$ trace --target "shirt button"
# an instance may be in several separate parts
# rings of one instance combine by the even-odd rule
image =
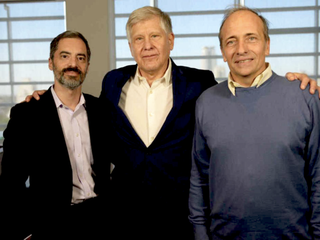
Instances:
[[[154,93],[152,92],[154,91],[150,90],[150,94]]]

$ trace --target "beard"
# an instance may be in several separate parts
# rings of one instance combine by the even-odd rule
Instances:
[[[71,90],[73,90],[77,88],[82,85],[86,76],[86,72],[84,73],[76,67],[72,68],[73,67],[61,69],[63,70],[59,72],[53,64],[53,69],[55,77],[61,85]],[[79,73],[79,76],[69,76],[65,77],[64,74],[67,71],[73,71]]]

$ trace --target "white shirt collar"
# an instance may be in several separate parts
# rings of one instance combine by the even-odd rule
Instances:
[[[51,88],[51,92],[55,102],[56,108],[60,108],[62,107],[69,108],[63,104],[57,95],[54,89],[54,85],[52,85]],[[75,107],[75,111],[80,107],[78,106],[82,106],[82,104],[85,108],[85,99],[82,93],[80,99],[80,100],[76,108]]]
[[[272,76],[271,64],[267,63],[268,66],[267,67],[261,74],[256,77],[250,87],[254,87],[258,88]],[[228,78],[228,87],[231,92],[234,96],[236,95],[235,92],[237,87],[245,88],[242,85],[234,81],[231,75],[231,73],[229,73]]]
[[[164,75],[160,78],[154,81],[154,82],[158,82],[163,83],[167,86],[169,86],[171,84],[172,80],[171,76],[173,75],[171,74],[172,66],[171,59],[169,59],[169,62],[168,67]],[[146,81],[146,78],[140,75],[139,67],[138,66],[134,77],[133,79],[132,79],[135,84],[141,84],[141,82]]]

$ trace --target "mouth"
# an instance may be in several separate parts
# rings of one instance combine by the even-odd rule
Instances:
[[[157,54],[154,54],[150,55],[146,55],[142,57],[145,59],[153,58],[157,56]]]
[[[253,59],[249,58],[251,59],[247,59],[235,61],[236,64],[240,64],[247,63],[253,61]]]
[[[66,71],[65,74],[69,76],[78,76],[79,74],[79,73],[71,71]]]
[[[66,68],[68,69],[63,69],[63,73],[67,74],[65,75],[73,76],[77,76],[82,73],[81,72],[78,68]]]

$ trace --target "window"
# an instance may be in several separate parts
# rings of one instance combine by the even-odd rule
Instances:
[[[175,45],[173,50],[170,55],[178,65],[183,65],[203,69],[211,69],[215,74],[217,80],[222,80],[226,78],[227,74],[227,65],[223,61],[219,45],[218,34],[225,7],[235,3],[235,0],[215,1],[209,0],[197,1],[197,5],[193,0],[177,0],[173,1],[167,0],[158,0],[152,5],[158,7],[169,14],[172,20],[173,30],[175,34]],[[150,5],[150,1],[144,0],[137,1],[117,0],[111,0],[114,5],[114,15],[115,57],[112,61],[116,64],[110,68],[116,68],[131,64],[136,64],[131,55],[126,37],[125,25],[131,12],[136,9],[143,6]]]
[[[50,2],[13,3],[8,4],[0,3],[0,97],[0,142],[2,133],[5,128],[8,121],[11,107],[15,104],[22,101],[28,94],[32,93],[34,89],[39,89],[48,88],[53,82],[53,77],[52,73],[48,68],[49,49],[50,43],[54,37],[66,29],[65,16],[65,3],[61,1]]]
[[[318,80],[318,84],[320,84],[319,67],[319,35],[320,31],[319,26],[319,4],[317,0],[297,0],[283,1],[269,0],[263,1],[245,0],[246,5],[249,7],[259,9],[262,14],[269,22],[271,45],[271,53],[267,60],[271,65],[274,71],[283,76],[288,71],[304,72],[313,78]]]
[[[112,61],[115,64],[110,68],[116,68],[131,64],[136,64],[134,60],[131,56],[126,37],[125,27],[127,19],[132,11],[140,7],[150,5],[158,7],[169,14],[172,20],[173,30],[175,34],[175,44],[174,49],[171,53],[171,56],[178,65],[183,65],[203,69],[208,69],[213,71],[217,80],[225,80],[229,72],[227,64],[223,61],[219,45],[218,34],[223,15],[226,8],[236,4],[243,4],[249,7],[256,9],[261,12],[263,16],[267,18],[270,24],[271,54],[267,59],[271,64],[274,71],[283,76],[287,71],[304,72],[314,79],[318,79],[318,84],[320,84],[319,68],[320,21],[319,16],[320,8],[317,0],[267,0],[263,1],[247,0],[227,0],[223,1],[205,0],[195,2],[192,0],[141,0],[137,1],[123,0],[109,0],[110,4],[114,9],[112,17],[114,35],[115,40],[111,49],[115,49]]]

